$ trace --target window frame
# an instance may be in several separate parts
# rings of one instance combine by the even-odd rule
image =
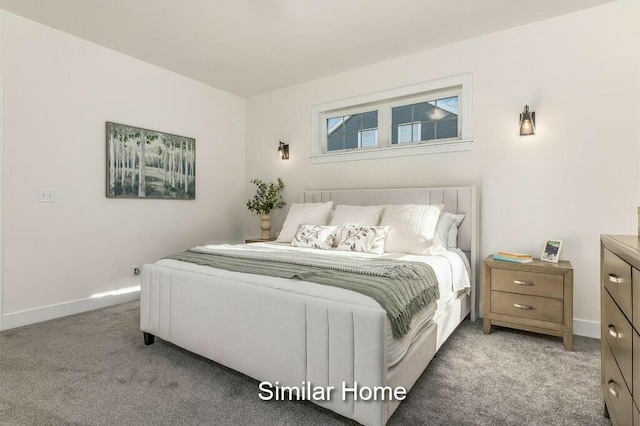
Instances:
[[[456,76],[365,95],[318,105],[312,107],[312,118],[311,159],[312,163],[322,163],[403,156],[432,154],[446,152],[466,151],[471,149],[473,140],[471,134],[472,112],[472,74]],[[392,107],[431,101],[445,98],[458,95],[458,137],[425,141],[392,144]],[[327,131],[326,120],[331,117],[350,115],[378,110],[378,138],[376,147],[362,147],[350,149],[327,151]]]

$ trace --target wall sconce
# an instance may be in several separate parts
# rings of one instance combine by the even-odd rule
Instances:
[[[281,141],[279,143],[278,151],[279,155],[282,160],[286,160],[289,159],[289,144],[286,144]]]
[[[535,112],[530,112],[528,105],[525,105],[524,112],[520,114],[520,136],[533,135],[535,134]]]

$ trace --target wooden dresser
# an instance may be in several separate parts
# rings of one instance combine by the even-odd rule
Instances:
[[[529,263],[520,264],[494,260],[491,255],[484,260],[483,283],[483,309],[484,333],[489,335],[492,325],[507,327],[562,337],[565,349],[572,350],[573,346],[573,270],[569,261],[561,261],[557,263],[544,262],[536,259]]]
[[[601,235],[601,276],[602,386],[604,401],[604,415],[610,418],[613,425],[628,426],[640,426],[640,344],[640,248],[640,238],[633,236]]]

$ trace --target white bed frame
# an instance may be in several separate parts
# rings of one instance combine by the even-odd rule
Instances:
[[[399,204],[444,204],[444,211],[467,215],[459,229],[458,246],[469,256],[471,267],[471,294],[462,293],[448,308],[433,319],[432,323],[411,346],[402,361],[387,369],[386,336],[386,313],[382,308],[343,303],[251,284],[243,281],[219,278],[170,268],[156,264],[144,265],[142,272],[141,305],[141,329],[145,334],[145,343],[150,344],[156,336],[256,379],[286,386],[300,386],[304,381],[316,386],[333,386],[339,390],[344,382],[351,386],[356,381],[360,387],[385,386],[411,388],[440,347],[467,315],[476,320],[476,269],[478,261],[478,199],[475,185],[466,187],[323,191],[307,191],[302,194],[302,202],[334,201],[334,206],[338,204],[364,205]],[[384,425],[400,403],[394,400],[384,401],[342,400],[338,391],[330,401],[312,401],[317,404],[366,425]]]

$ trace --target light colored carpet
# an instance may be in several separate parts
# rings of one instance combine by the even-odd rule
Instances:
[[[144,347],[139,326],[139,303],[131,302],[126,304],[12,330],[0,333],[0,425],[65,424],[92,425],[170,424],[181,425],[271,425],[306,425],[351,424],[347,420],[308,402],[261,401],[258,397],[258,382],[158,339],[154,345]],[[483,336],[480,322],[465,321],[447,342],[389,421],[389,425],[609,425],[609,421],[601,417],[601,395],[599,390],[600,356],[598,340],[576,337],[574,352],[564,352],[560,339],[495,328],[490,336]]]

